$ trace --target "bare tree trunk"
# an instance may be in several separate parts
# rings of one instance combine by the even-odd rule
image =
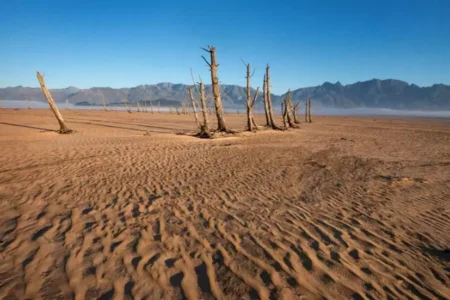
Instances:
[[[200,82],[200,96],[201,104],[203,119],[203,124],[200,128],[200,132],[199,137],[207,137],[207,138],[211,137],[211,135],[209,129],[208,116],[206,103],[206,99],[204,86],[203,82]]]
[[[148,112],[147,109],[147,101],[145,100],[143,101],[144,107],[144,112]]]
[[[281,101],[281,111],[283,123],[284,128],[287,128],[286,119],[286,112],[285,105],[283,105],[283,101]],[[285,104],[286,100],[286,98],[284,101]]]
[[[158,101],[158,113],[160,113],[160,101]],[[152,114],[153,112],[153,107],[152,109]]]
[[[247,112],[247,123],[248,131],[253,131],[252,113],[251,104],[251,99],[250,80],[250,64],[248,64],[246,65],[247,69],[246,78],[247,79],[246,96],[247,100],[246,104]]]
[[[287,124],[292,128],[298,128],[298,127],[295,123],[293,118],[291,115],[294,109],[293,110],[291,98],[291,94],[290,90],[289,90],[286,96],[285,101],[285,107]]]
[[[253,100],[251,100],[248,102],[247,103],[247,119],[248,129],[249,131],[258,130],[258,126],[255,121],[253,115],[253,108],[257,98],[259,91],[259,87],[258,87],[254,95]]]
[[[69,101],[70,100],[66,99],[66,110],[70,109],[69,108]]]
[[[263,84],[263,97],[264,107],[266,122],[266,126],[271,127],[271,125],[269,115],[269,111],[267,97],[267,84],[266,75],[264,75]]]
[[[266,87],[267,93],[266,100],[267,98],[269,116],[270,122],[273,129],[280,130],[281,128],[276,125],[274,121],[272,104],[271,100],[270,85],[270,69],[269,65],[267,65],[266,70]]]
[[[311,123],[312,123],[311,116],[311,101],[309,97],[308,102],[308,115],[309,119],[308,122]]]
[[[50,107],[58,121],[60,128],[59,133],[62,134],[67,134],[73,132],[66,125],[61,114],[60,113],[52,97],[45,84],[43,76],[38,72],[37,73],[37,77],[41,87],[42,91],[46,98],[50,106]]]
[[[131,113],[131,109],[128,104],[127,97],[125,97],[127,96],[123,97],[122,101],[125,106],[126,109],[128,113]]]
[[[212,46],[208,46],[208,49],[202,49],[210,53],[210,63],[203,57],[203,58],[210,68],[211,74],[212,88],[214,99],[216,114],[218,125],[218,131],[226,132],[227,129],[224,117],[224,112],[222,104],[220,91],[219,82],[217,74],[217,68],[218,66],[216,60],[216,49]]]
[[[298,103],[294,105],[293,111],[292,111],[295,125],[296,124],[300,124],[300,122],[297,117],[297,111],[299,107],[300,103],[300,101],[298,101]]]
[[[105,100],[105,99],[103,94],[101,94],[102,103],[104,111],[107,111]]]
[[[246,94],[247,102],[246,100],[247,118],[247,130],[249,131],[253,131],[254,129],[258,129],[258,127],[253,117],[253,108],[258,95],[259,90],[259,86],[257,89],[252,101],[251,96],[251,90],[250,79],[253,75],[250,74],[250,64],[246,64],[243,60],[243,62],[246,67],[246,79],[247,84],[246,89]],[[239,110],[237,110],[237,114],[239,114]]]
[[[280,112],[283,118],[285,117],[284,114],[285,114],[284,111],[284,102],[285,102],[283,99],[281,102],[280,100],[281,111]],[[284,123],[284,120],[283,121]]]
[[[188,88],[190,98],[192,106],[194,117],[198,128],[201,128],[201,125],[197,114],[195,100],[193,96],[192,88]]]
[[[180,113],[177,105],[176,110],[177,115],[180,115]]]
[[[136,102],[137,110],[139,112],[140,112],[140,108],[139,101]]]
[[[149,100],[150,111],[153,115],[154,112],[153,105],[151,100]]]
[[[308,121],[308,100],[305,100],[305,123],[309,122]]]

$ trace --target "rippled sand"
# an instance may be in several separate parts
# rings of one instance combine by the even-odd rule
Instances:
[[[202,140],[173,133],[194,129],[193,117],[186,115],[91,111],[61,111],[70,128],[77,131],[71,135],[59,135],[51,131],[57,128],[57,123],[49,110],[2,110],[0,116],[0,297],[8,299],[110,299],[246,299],[250,298],[309,299],[450,299],[450,120],[371,118],[317,117],[312,124],[301,124],[301,129],[284,132],[265,131],[212,140]],[[234,130],[245,127],[244,115],[229,115],[225,118]]]

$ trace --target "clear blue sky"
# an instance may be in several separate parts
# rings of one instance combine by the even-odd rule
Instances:
[[[326,0],[227,1],[183,0],[149,1],[81,0],[0,0],[0,87],[13,86],[39,86],[35,75],[36,69],[45,74],[48,86],[54,88],[73,86],[84,88],[95,86],[125,87],[162,82],[191,83],[189,68],[208,81],[208,71],[200,56],[204,54],[199,46],[216,45],[219,65],[219,78],[222,83],[245,85],[244,68],[241,58],[256,68],[252,86],[260,86],[266,62],[271,64],[273,93],[282,93],[289,89],[321,84],[325,81],[348,83],[376,78],[395,78],[423,86],[439,83],[450,84],[450,0],[356,0],[352,1]]]

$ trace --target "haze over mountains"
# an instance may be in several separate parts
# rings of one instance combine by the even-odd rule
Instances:
[[[450,110],[450,85],[437,84],[427,87],[421,87],[398,80],[391,79],[385,80],[374,79],[345,85],[327,82],[318,86],[302,88],[291,91],[294,102],[303,101],[310,96],[313,103],[327,107],[348,108],[363,107],[426,110]],[[95,87],[88,89],[80,89],[73,87],[50,90],[56,102],[64,102],[67,98],[72,104],[89,105],[101,105],[103,96],[107,104],[120,104],[126,99],[131,103],[145,100],[160,101],[162,105],[179,105],[181,101],[189,101],[188,88],[193,85],[166,83],[160,83],[151,85],[140,85],[135,87],[115,89],[107,87]],[[0,99],[15,100],[30,100],[45,101],[40,88],[34,88],[19,86],[15,87],[0,88]],[[221,88],[224,105],[230,107],[240,105],[244,105],[246,92],[245,86],[229,85],[222,84]],[[275,104],[280,102],[284,95],[271,95]],[[211,95],[211,86],[206,84],[206,94]],[[261,92],[257,102],[260,102],[262,97]]]

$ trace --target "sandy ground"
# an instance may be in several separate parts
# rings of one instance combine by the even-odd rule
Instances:
[[[184,115],[91,111],[62,111],[70,128],[77,131],[71,135],[59,135],[50,130],[58,128],[56,121],[49,110],[2,110],[0,115],[0,297],[7,299],[41,298],[50,299],[244,299],[253,298],[270,299],[450,299],[450,120],[374,118],[316,117],[313,124],[302,124],[301,129],[284,132],[267,131],[214,140],[203,140],[173,134],[179,131],[194,129],[192,116]],[[242,129],[245,123],[244,115],[230,115],[225,117],[233,129]]]

